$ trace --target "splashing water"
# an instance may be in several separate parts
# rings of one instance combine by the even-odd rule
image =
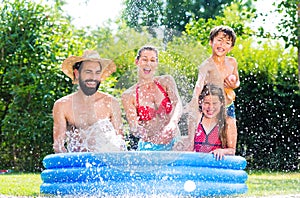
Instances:
[[[91,126],[86,129],[78,129],[70,130],[66,132],[68,145],[67,146],[68,152],[99,152],[120,151],[126,151],[126,146],[125,142],[120,135],[116,135],[116,132],[111,122],[107,118],[99,120]]]

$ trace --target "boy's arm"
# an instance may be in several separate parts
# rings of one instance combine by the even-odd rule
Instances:
[[[199,96],[201,93],[203,89],[207,73],[208,73],[207,68],[205,65],[206,64],[203,64],[199,66],[198,72],[198,76],[193,92],[192,98],[184,112],[186,113],[194,110],[195,109],[199,110],[198,109],[198,100]]]
[[[233,83],[229,82],[231,88],[234,89],[238,88],[240,86],[240,82],[238,70],[238,64],[235,58],[231,57],[230,61],[234,68],[232,74],[235,75],[236,79],[237,80]]]

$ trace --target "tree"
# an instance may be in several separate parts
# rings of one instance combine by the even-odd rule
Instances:
[[[184,1],[170,0],[166,0],[166,8],[164,14],[163,20],[163,24],[168,28],[178,30],[176,31],[181,32],[185,30],[185,25],[193,19],[197,20],[201,18],[207,20],[211,18],[213,19],[217,16],[221,15],[224,7],[232,2],[232,0],[220,0],[218,1],[206,0]]]
[[[279,33],[275,33],[272,35],[268,32],[264,32],[263,26],[259,29],[260,31],[257,36],[268,38],[280,39],[284,40],[285,44],[285,48],[294,47],[298,48],[298,79],[299,89],[300,87],[300,41],[299,43],[300,37],[300,4],[299,0],[283,0],[279,1],[274,1],[273,6],[277,6],[275,11],[279,13],[282,18],[281,18],[279,23],[276,27]]]
[[[285,47],[287,48],[291,46],[296,47],[298,50],[298,78],[299,90],[300,88],[300,36],[300,4],[299,0],[292,0],[286,1],[284,0],[277,4],[277,12],[282,13],[284,14],[282,19],[277,28],[281,34],[276,36],[274,37],[281,38],[285,41],[286,44]]]
[[[60,70],[60,65],[63,59],[71,54],[80,53],[85,44],[84,39],[78,38],[74,34],[74,28],[60,9],[60,0],[52,7],[45,5],[44,6],[28,0],[4,0],[0,8],[0,71],[1,75],[0,82],[1,91],[0,108],[1,121],[0,136],[0,149],[1,153],[0,158],[2,168],[13,168],[17,170],[35,171],[40,169],[42,165],[41,161],[45,155],[52,153],[52,107],[55,100],[72,91],[71,84],[68,78],[64,76]]]
[[[232,27],[236,33],[237,37],[247,38],[255,33],[248,27],[244,23],[251,21],[249,20],[255,17],[255,15],[252,9],[247,9],[249,8],[244,7],[237,3],[234,3],[229,6],[227,6],[224,10],[224,17],[218,16],[217,15],[215,19],[210,19],[206,20],[201,18],[198,20],[194,20],[187,24],[185,34],[192,36],[202,43],[203,45],[207,45],[209,41],[209,37],[210,31],[214,26],[222,25],[226,25]]]
[[[161,20],[163,9],[163,2],[160,0],[145,0],[147,1],[141,0],[126,0],[125,3],[126,7],[122,13],[122,17],[126,22],[128,26],[137,30],[141,31],[143,26],[149,27],[152,28],[157,27],[161,25]]]
[[[224,7],[236,1],[233,0],[206,0],[184,1],[171,0],[163,1],[162,0],[158,1],[151,0],[145,1],[141,1],[125,0],[125,9],[123,13],[122,17],[128,25],[128,26],[139,30],[141,26],[156,27],[161,27],[166,29],[172,33],[179,36],[181,32],[185,30],[185,25],[189,23],[192,19],[197,20],[201,18],[206,21],[210,19],[214,19],[218,16],[222,16]],[[251,0],[243,1],[242,6],[246,6],[248,8],[252,7]]]

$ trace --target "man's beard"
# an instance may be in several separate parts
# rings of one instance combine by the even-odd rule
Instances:
[[[97,92],[98,89],[100,85],[100,81],[94,80],[88,80],[82,81],[80,77],[79,78],[79,85],[81,90],[82,90],[85,95],[90,96]],[[88,82],[96,82],[96,87],[90,87],[86,86],[85,82],[86,83]]]

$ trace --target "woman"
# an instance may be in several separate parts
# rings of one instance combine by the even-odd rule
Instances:
[[[175,137],[179,134],[178,122],[180,118],[182,110],[182,104],[180,99],[175,81],[171,75],[154,76],[158,65],[158,53],[157,49],[151,46],[144,46],[139,50],[135,60],[138,70],[138,82],[127,90],[122,95],[122,102],[130,128],[133,135],[139,137],[138,150],[172,150],[175,141]]]

